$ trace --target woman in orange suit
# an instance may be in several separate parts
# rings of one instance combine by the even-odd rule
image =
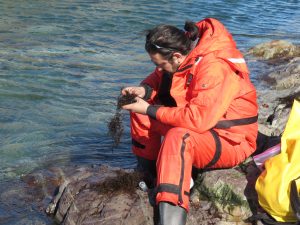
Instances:
[[[135,103],[122,106],[131,112],[131,122],[132,148],[134,153],[141,162],[156,162],[157,180],[156,186],[157,192],[156,199],[159,209],[160,225],[181,225],[186,223],[186,218],[189,207],[189,197],[192,166],[200,169],[215,168],[227,168],[232,167],[240,163],[253,153],[256,148],[257,127],[257,112],[256,91],[249,78],[249,72],[242,54],[237,50],[236,45],[231,35],[219,21],[210,17],[196,23],[190,22],[185,23],[185,31],[169,25],[160,25],[148,31],[146,38],[145,48],[156,67],[154,71],[136,87],[127,87],[122,90],[122,94],[128,92],[137,96]]]

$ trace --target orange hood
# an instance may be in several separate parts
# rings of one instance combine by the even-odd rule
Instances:
[[[249,73],[248,69],[245,63],[233,63],[229,60],[244,60],[242,54],[237,50],[235,41],[233,39],[231,34],[227,30],[224,25],[217,20],[212,18],[207,18],[196,23],[199,29],[199,41],[196,46],[189,54],[183,63],[180,68],[184,67],[188,64],[195,61],[195,59],[199,57],[203,57],[208,54],[212,53],[216,56],[214,57],[223,59],[229,63],[234,69],[234,70],[239,71],[243,73]]]
[[[219,51],[225,49],[235,49],[236,45],[231,35],[224,26],[224,25],[219,22],[218,20],[211,18],[207,18],[195,24],[198,26],[199,30],[199,35],[200,40],[196,47],[191,53],[191,57],[198,56],[203,56],[214,51]]]

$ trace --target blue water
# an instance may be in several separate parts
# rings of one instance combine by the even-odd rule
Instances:
[[[171,24],[182,28],[185,20],[197,21],[205,17],[214,17],[222,21],[233,35],[239,48],[243,52],[257,44],[277,39],[286,40],[296,44],[300,44],[300,1],[249,1],[245,0],[237,1],[230,0],[224,1],[215,0],[209,1],[173,1],[91,0],[26,0],[0,0],[0,149],[0,185],[5,185],[9,182],[15,182],[20,176],[38,168],[44,168],[52,165],[97,164],[107,164],[129,168],[135,166],[135,161],[130,151],[130,142],[128,114],[124,111],[124,122],[125,128],[121,143],[117,148],[112,149],[113,142],[107,134],[107,123],[115,112],[117,97],[121,87],[136,84],[154,69],[144,50],[144,36],[143,31],[161,23]],[[248,57],[251,77],[256,86],[260,86],[257,77],[267,67]]]

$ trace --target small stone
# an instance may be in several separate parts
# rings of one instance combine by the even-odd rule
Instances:
[[[190,198],[190,202],[194,204],[196,204],[200,203],[200,194],[198,190],[197,189],[193,189],[191,192]]]
[[[212,202],[206,201],[200,201],[200,206],[201,210],[207,211],[208,210],[212,207]]]

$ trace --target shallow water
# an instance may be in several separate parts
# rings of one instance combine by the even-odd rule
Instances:
[[[130,151],[130,143],[128,115],[125,111],[125,130],[120,145],[112,150],[113,141],[107,134],[107,123],[115,112],[116,100],[121,87],[138,84],[153,68],[144,50],[144,40],[143,31],[161,23],[166,23],[182,27],[185,20],[197,21],[205,17],[214,17],[220,19],[232,33],[240,49],[244,52],[254,45],[271,40],[281,39],[300,44],[300,1],[220,1],[216,0],[210,1],[147,1],[95,0],[81,1],[35,0],[21,1],[0,0],[0,163],[0,184],[4,189],[17,181],[20,176],[38,168],[43,168],[54,165],[93,164],[107,164],[129,168],[135,166],[135,161]],[[267,69],[265,65],[247,56],[253,82],[259,87],[257,77]],[[13,215],[0,204],[0,215]]]

